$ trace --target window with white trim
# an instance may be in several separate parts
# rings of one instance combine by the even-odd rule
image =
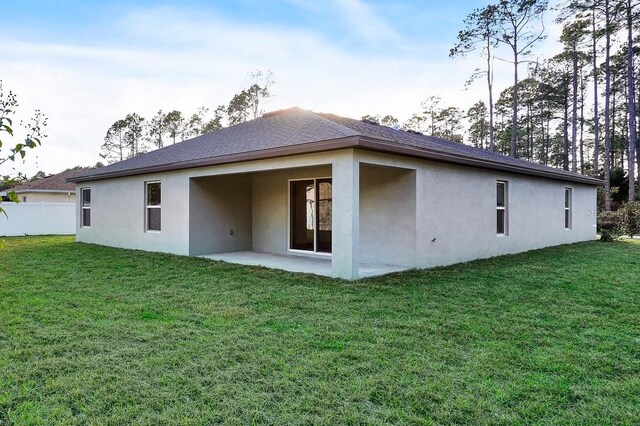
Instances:
[[[81,227],[91,227],[91,188],[81,188]]]
[[[564,213],[565,229],[572,229],[572,188],[565,188],[564,195]]]
[[[508,185],[506,181],[496,181],[497,209],[497,235],[501,235],[505,236],[508,235]]]
[[[157,181],[153,182],[145,182],[145,203],[146,207],[145,212],[145,227],[146,231],[153,231],[157,232],[161,231],[161,183]]]

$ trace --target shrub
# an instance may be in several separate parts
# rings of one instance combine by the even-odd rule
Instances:
[[[597,228],[599,232],[608,231],[613,234],[618,234],[622,232],[622,215],[621,211],[613,211],[611,212],[599,212],[597,219]]]
[[[599,241],[606,242],[613,242],[616,238],[616,237],[610,230],[604,229],[601,232],[600,238]]]
[[[640,203],[636,202],[631,203],[627,203],[624,207],[620,209],[621,213],[621,232],[626,235],[632,238],[634,236],[640,234]]]

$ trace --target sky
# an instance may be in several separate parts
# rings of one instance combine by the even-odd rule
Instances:
[[[445,104],[465,109],[487,95],[481,81],[465,89],[465,81],[484,61],[476,56],[452,59],[448,55],[465,18],[473,9],[487,5],[487,1],[334,0],[138,1],[105,1],[23,0],[3,4],[3,24],[0,28],[0,77],[5,89],[17,93],[20,104],[18,119],[26,119],[37,108],[48,117],[47,139],[23,161],[0,166],[0,175],[33,174],[39,170],[55,173],[74,166],[95,165],[106,130],[115,121],[134,111],[149,119],[156,111],[179,109],[188,116],[202,106],[214,108],[227,102],[248,84],[250,71],[271,69],[275,77],[274,94],[265,107],[267,111],[295,106],[357,118],[367,114],[391,114],[403,120],[420,111],[420,103],[430,96],[441,96]],[[548,57],[556,52],[559,29],[547,15],[548,38],[536,47],[533,57]],[[511,68],[508,63],[496,63],[496,92],[510,85]]]

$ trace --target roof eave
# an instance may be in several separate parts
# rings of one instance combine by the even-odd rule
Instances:
[[[488,169],[540,177],[586,184],[597,186],[601,186],[605,183],[598,179],[577,174],[568,175],[564,173],[552,170],[540,170],[524,168],[513,165],[506,164],[484,159],[475,158],[458,154],[454,154],[414,147],[407,145],[400,146],[395,143],[392,144],[384,140],[369,138],[360,138],[359,148],[375,151],[418,158]]]
[[[67,179],[67,182],[72,182],[79,183],[113,178],[130,176],[179,170],[191,168],[202,167],[241,162],[276,158],[287,156],[305,154],[357,147],[359,142],[359,136],[350,136],[334,139],[289,146],[268,149],[195,160],[185,161],[155,166],[146,167],[135,169],[92,175],[75,176]]]
[[[75,193],[75,188],[71,189],[55,189],[57,190],[49,189],[32,189],[26,188],[28,189],[21,189],[9,190],[10,192],[12,191],[16,193],[16,194],[23,193]]]
[[[541,170],[524,168],[489,160],[398,144],[388,140],[358,136],[349,136],[329,140],[249,152],[174,163],[92,175],[76,176],[67,179],[67,182],[73,182],[78,183],[122,177],[163,172],[241,162],[320,152],[340,149],[357,148],[386,153],[449,163],[539,177],[598,186],[603,186],[603,181],[591,177],[574,174],[570,175],[552,170]]]

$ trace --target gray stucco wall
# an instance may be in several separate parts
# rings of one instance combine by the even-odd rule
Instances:
[[[189,212],[189,254],[193,255],[252,250],[252,176],[248,174],[241,174],[196,178],[191,179],[190,183]]]
[[[92,228],[81,228],[79,199],[77,205],[77,241],[113,246],[182,254],[245,250],[284,254],[288,252],[288,179],[334,176],[334,264],[342,264],[335,270],[338,276],[352,277],[350,259],[376,263],[431,267],[595,238],[596,187],[592,186],[357,150],[342,150],[321,153],[90,182],[77,185],[92,188]],[[162,181],[162,233],[144,232],[144,181]],[[499,179],[509,181],[509,236],[496,236],[495,182]],[[564,230],[564,187],[573,189],[573,228]],[[337,200],[350,200],[354,197],[354,203],[345,203],[349,208],[337,206]],[[349,173],[347,169],[353,166],[357,172]],[[357,182],[360,192],[352,190]]]
[[[80,213],[81,196],[76,199],[76,240],[80,242],[93,243],[110,246],[187,255],[189,234],[189,184],[188,176],[180,173],[169,173],[127,177],[83,183],[77,185],[77,190],[86,187],[91,188],[92,195],[91,210],[91,228],[81,228]],[[162,232],[145,232],[145,181],[162,181]]]
[[[262,249],[276,253],[285,253],[287,245],[287,185],[285,176],[306,177],[330,172],[331,161],[342,152],[331,151],[321,153],[175,171],[79,183],[75,189],[92,188],[92,223],[90,228],[81,228],[80,213],[80,196],[76,201],[76,241],[117,247],[188,255],[206,251],[210,246],[214,251],[226,247],[247,249],[247,234],[242,231],[248,229],[255,250]],[[222,199],[233,196],[235,186],[241,189],[231,211],[237,211],[239,206],[249,204],[248,211],[252,221],[246,222],[247,214],[233,220],[234,234],[239,230],[242,238],[229,239],[229,221],[209,221],[210,212],[204,212],[212,206],[198,197],[214,188],[191,183],[201,178],[215,176],[216,180],[230,175],[244,176],[228,186],[228,192],[223,188],[213,193]],[[144,218],[145,213],[144,198],[145,182],[158,180],[162,182],[162,232],[145,232]],[[253,199],[254,190],[253,185],[247,190],[249,180],[253,182],[252,172],[258,176],[264,174],[266,188],[280,188],[273,191],[268,189]],[[198,230],[200,226],[222,229],[223,233],[208,236]],[[191,210],[204,205],[201,215]],[[195,222],[190,226],[191,213]],[[268,175],[272,175],[275,180],[269,181]],[[273,169],[287,169],[286,173]],[[326,164],[322,168],[317,164]],[[223,211],[223,215],[232,216]],[[254,180],[263,182],[260,178]]]
[[[592,240],[596,238],[596,187],[586,185],[436,162],[418,160],[366,152],[360,152],[359,157],[361,163],[374,163],[416,170],[416,227],[417,267],[429,267],[446,265],[481,258],[520,252],[555,245]],[[498,236],[496,232],[496,180],[508,181],[509,209],[509,232],[507,236]],[[564,191],[566,187],[572,188],[573,196],[572,216],[573,225],[571,230],[564,229]]]
[[[331,165],[298,168],[253,174],[253,250],[260,252],[282,254],[288,253],[288,228],[289,224],[288,201],[288,183],[290,179],[297,179],[331,177]]]
[[[416,262],[416,174],[415,170],[375,166],[361,163],[360,172],[360,259],[364,262],[409,266],[415,266]]]

